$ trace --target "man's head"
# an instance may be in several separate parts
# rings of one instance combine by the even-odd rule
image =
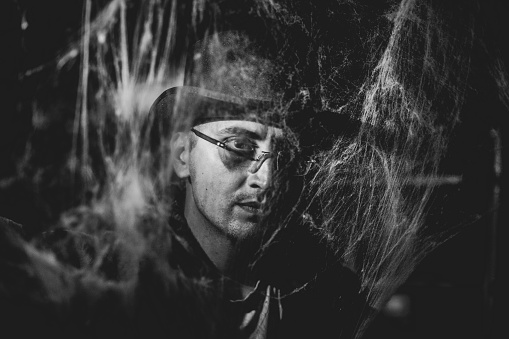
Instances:
[[[273,148],[274,139],[282,137],[281,129],[256,122],[244,120],[225,120],[206,123],[195,126],[191,131],[177,133],[172,139],[171,149],[173,156],[175,173],[179,178],[187,179],[185,207],[185,216],[189,224],[194,226],[211,227],[228,238],[243,239],[254,231],[261,218],[264,191],[270,182],[274,163]]]
[[[274,158],[274,142],[284,134],[280,128],[282,107],[279,96],[271,86],[272,64],[267,58],[259,54],[260,47],[243,34],[232,32],[211,35],[201,42],[188,60],[191,64],[186,66],[184,85],[171,88],[161,94],[151,107],[151,140],[155,142],[162,163],[170,163],[174,174],[186,183],[185,193],[184,215],[191,230],[213,262],[221,269],[228,269],[232,246],[239,240],[247,239],[256,229],[262,219],[264,194],[271,180]],[[164,146],[170,144],[169,153],[164,152]],[[170,153],[169,162],[164,159]]]

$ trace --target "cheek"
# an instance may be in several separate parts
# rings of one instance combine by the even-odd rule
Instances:
[[[242,176],[238,170],[229,168],[217,154],[213,154],[202,152],[195,152],[191,158],[190,167],[191,180],[195,186],[195,194],[198,194],[203,202],[207,201],[207,204],[218,205],[223,201],[229,200],[233,195],[242,185]]]
[[[227,170],[231,171],[235,171],[243,168],[247,168],[250,162],[250,161],[243,157],[233,154],[230,152],[225,150],[221,150],[219,153],[219,157],[220,157],[222,163]]]
[[[203,195],[205,195],[207,200],[211,201],[212,204],[215,201],[223,200],[232,193],[232,183],[228,181],[226,175],[223,173],[215,172],[211,172],[207,173],[200,173],[197,177],[197,186]]]
[[[224,196],[228,194],[228,185],[227,174],[224,169],[218,168],[217,164],[209,163],[205,166],[191,166],[191,178],[194,188],[194,192],[202,203],[208,205],[217,205],[220,200],[224,200]]]
[[[193,191],[195,202],[201,211],[209,220],[213,220],[216,224],[225,222],[230,216],[232,207],[231,203],[234,193],[228,187],[226,182],[219,180],[220,176],[210,176],[201,174],[196,179]]]

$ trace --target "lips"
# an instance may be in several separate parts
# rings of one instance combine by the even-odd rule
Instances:
[[[257,214],[261,212],[261,203],[257,201],[244,201],[237,203],[237,205],[246,211]]]

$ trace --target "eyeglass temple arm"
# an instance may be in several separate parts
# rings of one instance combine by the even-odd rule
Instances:
[[[201,138],[219,147],[220,147],[237,154],[251,160],[256,161],[260,161],[271,157],[272,152],[264,151],[259,156],[255,158],[246,157],[246,155],[241,152],[238,151],[230,148],[224,143],[220,141],[208,136],[193,128],[191,128],[191,131]]]
[[[227,145],[223,143],[218,140],[217,140],[206,135],[193,128],[190,130],[197,135],[199,137],[203,139],[220,147],[225,148],[226,146]]]

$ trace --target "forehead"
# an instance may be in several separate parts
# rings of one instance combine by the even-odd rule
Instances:
[[[204,133],[210,133],[218,136],[236,134],[247,134],[257,136],[257,139],[264,140],[269,139],[273,137],[277,138],[281,138],[283,133],[281,128],[274,127],[265,125],[257,122],[241,120],[226,120],[224,121],[220,121],[208,122],[194,127],[196,129]]]

